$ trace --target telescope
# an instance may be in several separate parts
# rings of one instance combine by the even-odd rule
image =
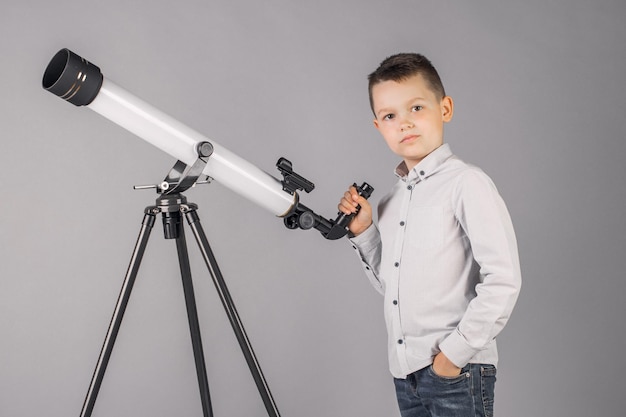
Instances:
[[[323,217],[301,204],[297,191],[302,190],[308,193],[314,188],[314,184],[293,171],[291,161],[281,157],[276,165],[284,179],[278,180],[219,144],[138,98],[103,76],[99,67],[67,49],[62,49],[53,57],[45,71],[42,84],[44,89],[77,106],[85,106],[131,132],[180,161],[184,166],[191,167],[197,160],[199,155],[207,160],[202,173],[217,181],[239,194],[284,219],[285,226],[291,229],[317,229],[328,240],[338,239],[348,234],[347,226],[354,215],[347,216],[340,212],[334,221]],[[355,186],[359,194],[368,199],[374,189],[366,182],[359,186]],[[166,181],[163,188],[168,188],[172,184]]]
[[[158,197],[155,204],[144,209],[144,218],[125,278],[82,408],[81,417],[90,417],[114,346],[156,215],[162,214],[165,239],[175,239],[179,261],[200,395],[204,417],[213,416],[190,266],[182,219],[185,217],[193,233],[269,416],[280,417],[278,410],[207,239],[200,223],[196,205],[188,202],[182,193],[196,184],[213,179],[283,219],[285,226],[290,229],[317,229],[327,240],[336,240],[348,234],[348,225],[356,213],[346,215],[340,212],[335,220],[322,217],[301,203],[298,191],[311,192],[315,184],[293,171],[292,162],[281,157],[276,164],[283,180],[273,177],[227,149],[145,102],[103,76],[98,67],[68,49],[61,49],[51,60],[44,73],[42,84],[46,90],[77,106],[87,107],[174,157],[177,161],[161,184],[150,186],[157,189]],[[361,186],[354,185],[360,195],[368,199],[374,188],[364,182]]]

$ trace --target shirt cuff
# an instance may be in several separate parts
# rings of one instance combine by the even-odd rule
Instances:
[[[479,350],[472,347],[468,344],[464,336],[456,328],[447,338],[442,341],[439,347],[446,357],[459,368],[463,368],[476,354]]]
[[[357,236],[350,237],[350,241],[359,248],[360,252],[367,253],[377,248],[380,243],[380,235],[376,226],[373,222],[366,230]]]

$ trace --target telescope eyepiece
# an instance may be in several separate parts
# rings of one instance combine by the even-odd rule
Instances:
[[[103,75],[98,67],[66,48],[59,51],[52,59],[45,70],[42,82],[43,88],[71,103],[77,106],[84,106],[88,105],[95,99],[99,92],[103,82]]]

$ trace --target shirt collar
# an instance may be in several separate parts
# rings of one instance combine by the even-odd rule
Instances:
[[[436,172],[437,168],[440,166],[453,155],[451,150],[449,144],[445,143],[433,151],[429,154],[417,164],[415,166],[411,171],[408,171],[405,162],[403,161],[395,168],[395,175],[406,182],[414,182],[418,180],[424,179]]]

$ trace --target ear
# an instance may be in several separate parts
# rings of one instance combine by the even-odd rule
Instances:
[[[380,130],[379,123],[376,117],[373,121],[373,123],[376,129],[379,130]]]
[[[441,101],[441,106],[442,116],[443,122],[448,122],[452,119],[454,111],[454,106],[453,99],[449,96],[445,96]]]

